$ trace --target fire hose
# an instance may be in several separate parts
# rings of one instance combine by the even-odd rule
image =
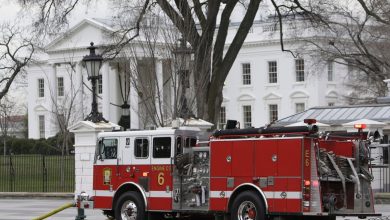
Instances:
[[[34,220],[42,220],[47,218],[53,215],[66,209],[71,207],[75,207],[77,205],[74,203],[68,203],[64,205],[59,207],[58,208],[53,210],[50,212],[38,217],[33,219]]]

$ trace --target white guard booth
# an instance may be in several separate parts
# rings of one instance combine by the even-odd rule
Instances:
[[[111,131],[115,128],[119,128],[119,125],[109,122],[108,123],[102,122],[94,123],[90,121],[80,121],[68,129],[75,134],[75,181],[75,197],[83,191],[87,193],[88,195],[92,195],[93,169],[93,164],[95,149],[97,138],[98,132],[106,132]]]

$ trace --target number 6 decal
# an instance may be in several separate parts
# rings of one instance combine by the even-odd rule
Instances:
[[[158,183],[160,186],[164,184],[165,180],[164,177],[164,173],[162,172],[161,171],[158,175],[157,182],[158,180]]]

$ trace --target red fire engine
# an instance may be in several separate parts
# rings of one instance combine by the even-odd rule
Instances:
[[[242,129],[230,129],[215,131],[206,144],[199,144],[199,130],[194,128],[168,128],[140,131],[104,132],[98,137],[94,167],[93,187],[94,195],[84,195],[80,197],[79,208],[93,208],[100,209],[119,220],[124,219],[140,220],[149,219],[162,219],[161,216],[175,218],[197,214],[207,214],[234,220],[293,219],[306,219],[314,217],[320,219],[334,219],[338,216],[357,216],[362,217],[375,216],[373,195],[370,184],[373,178],[369,167],[369,140],[361,137],[367,134],[360,131],[353,135],[335,134],[320,134],[313,121],[308,120],[308,126],[286,127],[269,127]]]

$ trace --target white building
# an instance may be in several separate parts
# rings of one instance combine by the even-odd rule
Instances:
[[[85,118],[91,112],[91,84],[88,80],[86,71],[82,64],[82,58],[89,53],[88,47],[92,41],[98,48],[97,53],[101,53],[101,49],[109,43],[109,34],[113,31],[103,20],[91,19],[85,19],[71,29],[65,34],[55,40],[46,47],[46,58],[29,66],[28,71],[28,106],[29,138],[47,138],[55,135],[59,129],[59,122],[65,118],[69,118],[68,127]],[[120,58],[104,62],[100,71],[102,79],[98,84],[98,104],[99,112],[102,112],[105,119],[117,123],[121,117],[122,111],[120,107],[123,103],[121,92],[121,88],[125,85],[120,85],[119,75],[123,77],[124,71],[122,66],[129,63]],[[139,92],[135,90],[131,83],[127,83],[130,96],[126,100],[130,106],[131,128],[138,128],[146,123],[141,121],[138,113],[143,110],[137,108],[143,106],[139,103],[138,96]],[[157,77],[156,82],[163,88],[162,82],[165,71],[163,65],[164,59],[160,58],[154,62]]]
[[[240,121],[242,126],[261,126],[274,120],[279,119],[315,106],[339,105],[345,103],[341,97],[346,90],[343,83],[348,68],[328,61],[318,62],[318,58],[303,54],[299,58],[294,58],[290,53],[281,51],[277,33],[273,23],[256,22],[253,27],[237,57],[227,78],[223,92],[224,97],[220,118],[220,127],[229,119],[235,119]],[[103,20],[86,19],[71,29],[64,35],[51,43],[46,47],[47,59],[30,66],[28,72],[28,98],[29,138],[46,138],[55,135],[58,131],[58,119],[64,116],[69,108],[69,102],[73,96],[75,101],[69,126],[82,119],[90,112],[91,94],[89,90],[90,83],[87,79],[86,72],[81,63],[82,58],[90,52],[86,48],[92,40],[97,47],[105,46],[109,40],[106,34],[113,30]],[[122,110],[117,106],[122,104],[118,75],[122,74],[117,61],[104,62],[101,70],[102,82],[99,86],[99,109],[107,120],[118,123]],[[139,99],[139,92],[130,86],[130,96],[128,101],[131,107],[131,128],[140,128],[147,127],[147,123],[141,119],[140,115],[143,111]],[[158,77],[157,82],[164,98],[171,97],[173,90],[163,85],[170,70],[165,64],[162,56],[155,64],[155,70]],[[286,47],[298,48],[296,41],[290,39],[286,41]],[[233,23],[230,29],[230,33],[234,33],[237,28]]]

